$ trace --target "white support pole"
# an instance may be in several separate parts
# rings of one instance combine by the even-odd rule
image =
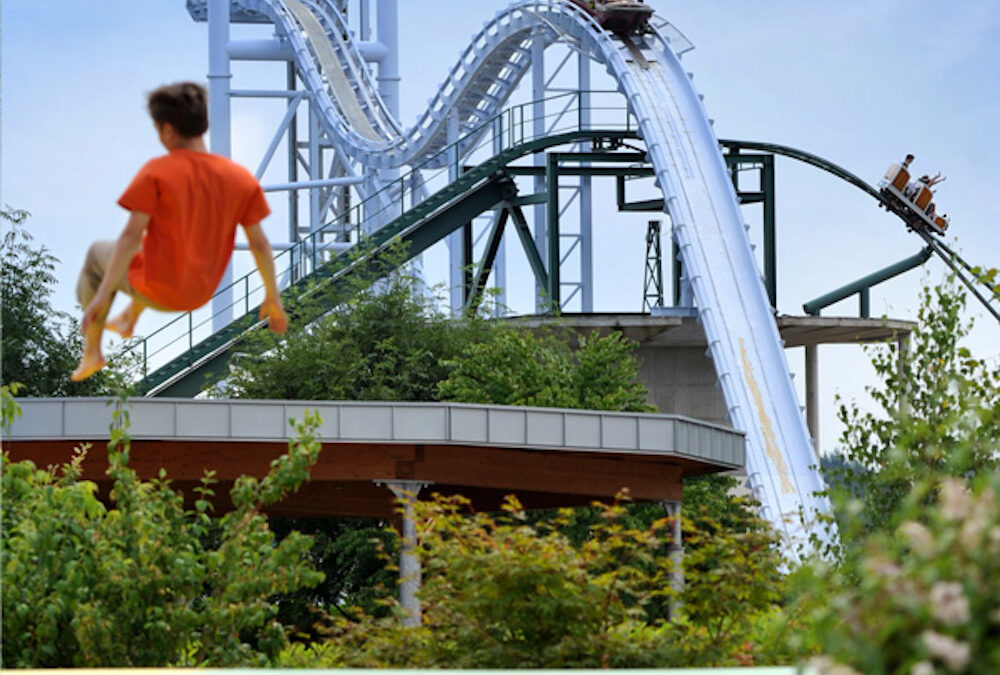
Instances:
[[[907,363],[909,359],[911,345],[910,332],[898,334],[897,341],[898,353],[897,372],[899,380],[904,384],[904,392],[899,401],[899,414],[906,415],[910,413],[909,390],[909,383],[907,382],[906,369]]]
[[[540,138],[546,134],[544,99],[546,89],[544,51],[545,45],[543,28],[535,28],[531,48],[532,95],[533,133],[535,138]],[[542,260],[547,260],[547,227],[546,218],[547,204],[534,204],[533,212],[535,245]],[[542,312],[548,309],[549,301],[544,298],[545,289],[538,285],[536,280],[536,311]],[[541,175],[534,178],[534,190],[537,195],[546,190],[545,176]],[[546,163],[545,153],[535,153],[533,160],[535,167],[544,167]]]
[[[399,56],[398,0],[378,0],[377,11],[377,40],[386,46],[387,52],[385,58],[380,61],[377,80],[380,93],[390,113],[398,120],[400,112],[399,105],[399,87],[400,83]]]
[[[506,247],[506,232],[501,238],[494,260],[493,273],[494,284],[497,290],[496,301],[496,316],[500,316],[507,305]],[[503,140],[501,128],[494,126],[493,149],[494,155],[498,155],[503,149]],[[500,124],[500,118],[496,123]]]
[[[421,607],[417,596],[421,585],[421,567],[419,557],[415,552],[418,544],[417,540],[413,506],[417,499],[421,489],[431,483],[421,481],[401,480],[383,482],[403,505],[402,537],[399,562],[400,586],[400,604],[405,613],[403,624],[407,627],[418,627],[421,623]],[[375,483],[381,484],[382,480]]]
[[[230,35],[230,0],[208,0],[209,71],[208,75],[209,91],[210,149],[213,153],[227,157],[231,156],[230,108],[230,86],[231,76],[228,46]],[[213,331],[219,331],[233,320],[233,295],[230,287],[233,281],[233,270],[231,260],[227,266],[212,302],[212,319]]]
[[[359,36],[362,41],[369,41],[371,38],[371,15],[370,0],[359,0],[359,20],[360,34]]]
[[[324,178],[323,172],[322,155],[320,146],[321,130],[319,113],[314,104],[310,103],[308,116],[309,138],[308,154],[309,168],[309,182],[315,184]],[[313,233],[320,228],[322,215],[321,210],[320,187],[316,186],[309,189],[309,232]]]
[[[379,91],[388,111],[394,119],[398,120],[400,115],[400,98],[399,45],[398,0],[377,0],[376,27],[376,40],[386,48],[385,56],[378,63],[377,83]],[[400,168],[384,168],[376,171],[370,169],[368,173],[377,174],[379,183],[378,187],[391,184],[399,179]],[[381,216],[378,222],[378,228],[389,221]],[[399,201],[404,202],[404,190],[400,189]]]
[[[580,176],[580,251],[581,311],[585,313],[593,313],[593,250],[592,227],[593,219],[592,196],[592,184],[593,180],[591,176]],[[578,56],[578,88],[580,92],[580,116],[581,126],[585,129],[589,129],[591,124],[590,67],[590,58],[581,52]],[[586,142],[581,149],[586,151],[591,149],[590,143]],[[589,166],[591,163],[581,163],[581,166]]]
[[[464,279],[464,228],[460,228],[447,236],[447,244],[449,255],[449,297],[450,307],[453,313],[457,314],[461,313],[464,307],[463,287]],[[451,145],[457,143],[459,136],[459,120],[454,112],[447,119],[447,143]],[[459,176],[459,163],[461,158],[456,144],[455,148],[448,158],[448,167],[449,181],[454,182]]]

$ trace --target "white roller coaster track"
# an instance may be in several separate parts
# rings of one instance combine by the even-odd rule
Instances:
[[[753,491],[762,504],[762,513],[784,536],[791,554],[811,533],[828,543],[832,533],[816,525],[817,515],[830,512],[826,499],[815,495],[824,488],[789,372],[783,349],[732,185],[704,108],[667,35],[660,29],[633,39],[648,63],[639,64],[622,40],[606,32],[576,6],[563,0],[518,0],[494,16],[472,40],[415,125],[405,131],[387,111],[370,72],[353,42],[343,16],[323,0],[233,0],[233,5],[268,16],[293,49],[298,70],[323,116],[324,127],[342,151],[362,165],[372,168],[398,167],[432,157],[447,145],[447,118],[457,116],[463,136],[497,114],[530,66],[531,40],[565,41],[607,67],[637,119],[693,290],[701,321],[733,425],[747,433],[747,469]]]

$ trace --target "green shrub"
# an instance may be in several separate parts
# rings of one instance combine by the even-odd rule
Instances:
[[[79,479],[87,447],[78,449],[71,462],[42,470],[29,461],[12,462],[5,453],[2,459],[3,666],[8,667],[133,666],[200,665],[228,666],[265,664],[287,644],[283,627],[274,620],[277,609],[271,597],[318,583],[322,577],[303,561],[311,539],[294,533],[276,545],[260,508],[277,501],[308,479],[308,466],[316,460],[320,447],[314,433],[320,421],[311,414],[297,426],[298,437],[262,481],[243,475],[230,492],[234,509],[219,518],[211,517],[212,477],[206,474],[192,510],[185,509],[182,495],[171,488],[165,475],[142,482],[128,466],[130,447],[127,431],[113,427],[108,475],[114,480],[108,506],[97,498],[95,483]]]

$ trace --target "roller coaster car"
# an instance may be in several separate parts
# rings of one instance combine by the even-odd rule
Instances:
[[[648,22],[653,13],[653,9],[640,0],[570,0],[575,4],[583,9],[595,19],[605,30],[616,33],[625,34],[647,32]]]
[[[883,178],[879,183],[880,193],[892,207],[892,210],[903,217],[911,227],[918,227],[922,224],[942,235],[948,227],[949,223],[947,217],[935,215],[935,209],[932,200],[933,194],[929,188],[922,186],[912,193],[907,193],[907,187],[910,177],[908,171],[899,164],[894,163],[887,170]],[[919,220],[911,217],[916,216]]]

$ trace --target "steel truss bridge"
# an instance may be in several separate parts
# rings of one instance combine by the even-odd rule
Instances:
[[[703,329],[733,427],[746,433],[749,486],[762,505],[762,511],[793,548],[812,534],[827,542],[833,534],[814,525],[828,507],[811,445],[775,323],[774,154],[787,155],[833,173],[883,202],[877,190],[844,169],[805,152],[773,144],[716,139],[700,97],[680,60],[691,45],[670,23],[655,18],[648,33],[626,37],[606,33],[589,15],[567,0],[516,0],[484,23],[411,128],[399,123],[397,0],[363,0],[187,0],[192,18],[209,23],[209,73],[213,152],[230,154],[229,105],[236,98],[282,98],[287,109],[255,173],[260,178],[282,148],[287,156],[287,182],[264,189],[287,191],[289,234],[275,262],[287,294],[310,297],[294,320],[307,322],[330,310],[349,280],[377,274],[380,259],[400,241],[409,260],[441,240],[448,241],[453,309],[475,308],[491,279],[502,295],[505,284],[505,234],[513,232],[534,274],[538,313],[557,311],[573,299],[584,313],[593,310],[592,179],[615,176],[619,211],[659,211],[669,220],[675,265],[674,303],[694,312]],[[154,396],[192,396],[211,378],[224,377],[230,356],[243,337],[262,326],[256,312],[264,293],[256,273],[223,282],[209,317],[186,313],[141,341],[145,393]],[[243,59],[287,62],[286,82],[275,90],[242,90],[231,86],[230,61]],[[764,270],[758,268],[739,204],[764,204]],[[974,271],[933,235],[921,230],[929,251],[948,260],[976,290]],[[271,24],[273,40],[231,40],[231,22]],[[632,179],[652,179],[661,196],[630,201],[627,192]],[[604,66],[617,87],[615,91],[594,91],[589,70],[594,63]],[[570,223],[559,191],[572,183],[578,214]],[[757,191],[740,190],[739,175],[748,169],[761,172]],[[522,80],[530,81],[529,103],[505,107]],[[574,70],[574,87],[556,88],[555,74]],[[565,54],[562,60],[546,69],[547,52]],[[865,283],[844,292],[863,292]]]

